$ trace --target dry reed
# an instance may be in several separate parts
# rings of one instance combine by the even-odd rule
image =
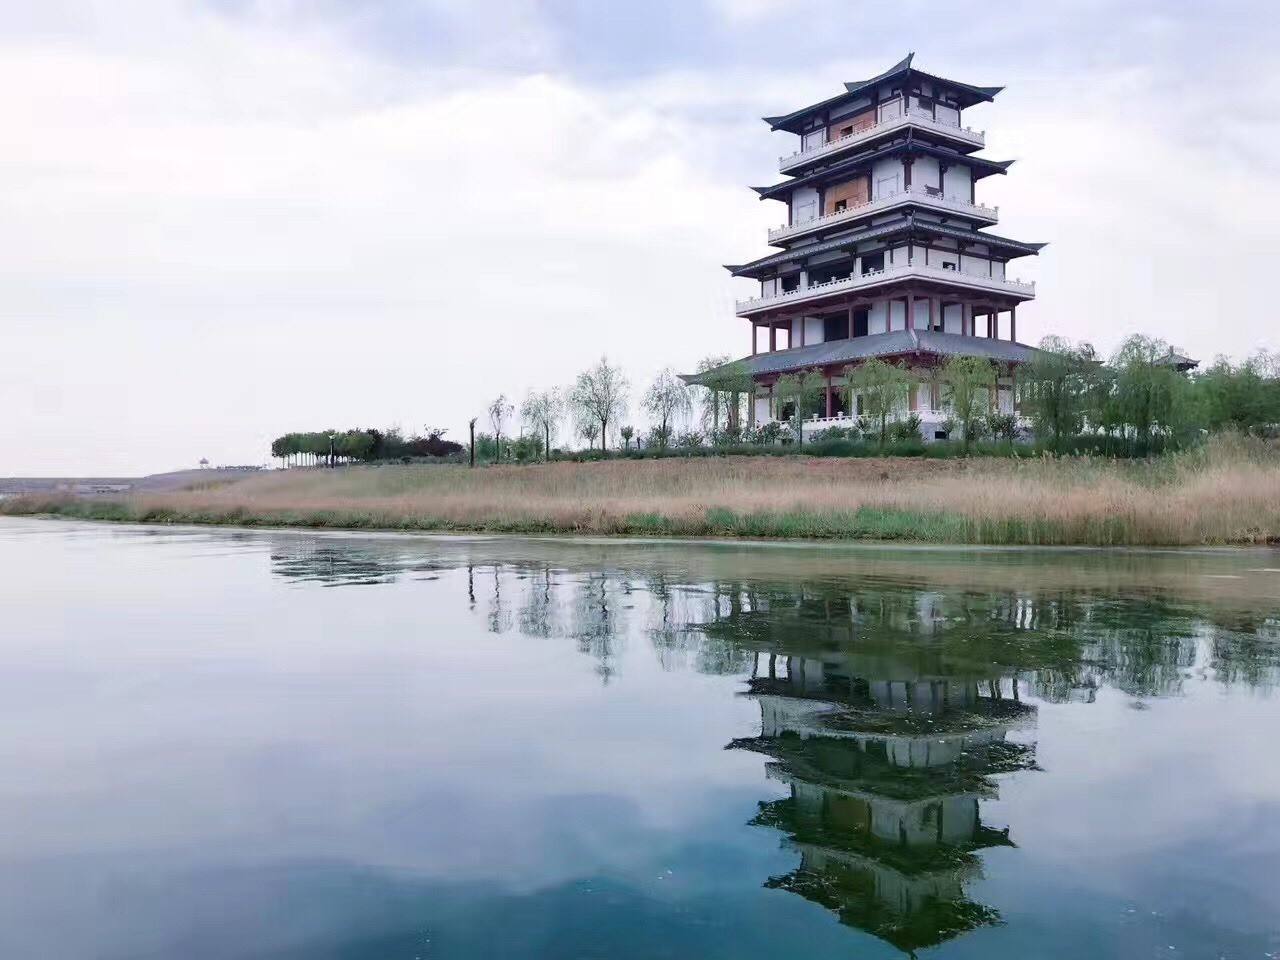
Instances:
[[[1189,545],[1280,542],[1280,456],[1273,447],[1227,438],[1196,452],[1143,463],[1086,459],[1020,461],[996,459],[814,459],[797,457],[668,459],[487,467],[472,471],[463,466],[391,466],[274,472],[208,488],[107,500],[16,500],[3,505],[4,512],[50,512],[117,519],[408,529],[625,534],[779,536],[1001,543]]]

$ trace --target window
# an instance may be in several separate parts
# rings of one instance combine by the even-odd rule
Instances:
[[[835,202],[834,207],[834,212],[842,212],[847,210],[847,199],[842,199]]]
[[[799,275],[795,274],[781,279],[782,290],[784,293],[793,291],[799,289]]]
[[[941,265],[943,270],[953,270],[953,271],[957,269],[957,265],[955,261],[944,260]]]
[[[861,271],[863,275],[884,270],[884,251],[880,252],[865,254],[862,257],[862,266]]]
[[[852,125],[841,128],[839,135],[841,138],[853,135],[852,134],[854,129]]]

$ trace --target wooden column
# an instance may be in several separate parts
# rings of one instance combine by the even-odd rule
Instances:
[[[776,324],[772,321],[769,322],[769,348],[770,352],[775,352],[777,349]]]
[[[962,305],[962,312],[961,321],[962,333],[970,336],[974,335],[974,321],[972,309],[972,304],[965,301]]]
[[[904,326],[908,330],[914,329],[914,294],[909,290],[906,297],[906,314]]]
[[[1010,340],[1016,342],[1017,338],[1016,331],[1016,304],[1010,308]]]
[[[799,342],[799,346],[803,347],[806,343],[806,336],[807,318],[803,316],[797,318],[793,318],[792,325],[792,329],[794,330],[795,323],[798,321],[800,333]]]
[[[825,416],[830,419],[833,415],[833,402],[832,379],[829,371],[826,378],[825,401]]]
[[[753,356],[757,355],[757,325],[753,319],[751,325],[751,355]]]
[[[847,335],[848,339],[853,339],[854,335],[854,308],[851,304],[848,308],[847,321]]]

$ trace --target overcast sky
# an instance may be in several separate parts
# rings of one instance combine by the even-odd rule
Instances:
[[[721,266],[766,254],[765,229],[785,219],[782,204],[759,201],[747,186],[777,181],[776,158],[793,143],[758,120],[829,96],[916,51],[917,67],[970,83],[1007,85],[995,102],[969,111],[969,124],[988,131],[987,157],[1018,160],[1007,176],[981,180],[978,200],[1001,206],[1000,234],[1050,244],[1039,257],[1015,261],[1009,274],[1038,281],[1038,300],[1019,311],[1020,340],[1058,333],[1110,351],[1130,331],[1155,333],[1201,359],[1280,346],[1273,278],[1279,264],[1280,19],[1267,3],[1001,3],[997,5],[713,0],[482,2],[475,0],[3,0],[0,22],[0,238],[3,255],[0,475],[135,474],[213,463],[263,463],[271,437],[298,428],[439,424],[457,439],[493,396],[564,384],[603,354],[625,366],[636,396],[663,365],[689,371],[703,355],[748,352],[750,328],[731,309],[755,285],[729,278]]]

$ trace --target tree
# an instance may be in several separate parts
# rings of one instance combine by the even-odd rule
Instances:
[[[641,406],[654,424],[654,434],[661,448],[667,448],[677,418],[687,418],[693,408],[688,388],[670,367],[660,372],[643,396]]]
[[[475,426],[478,418],[473,417],[469,421],[470,446],[469,447],[469,466],[474,469],[476,454],[476,439]]]
[[[872,357],[859,365],[845,368],[849,410],[855,409],[854,396],[861,394],[865,415],[877,422],[880,448],[884,447],[887,440],[888,418],[906,402],[910,379],[900,367]]]
[[[629,426],[623,426],[620,430],[620,434],[624,442],[624,448],[629,450],[631,440],[634,435],[634,428],[628,425]]]
[[[1190,421],[1189,382],[1169,361],[1173,351],[1165,341],[1140,335],[1135,335],[1126,339],[1113,358],[1112,365],[1115,369],[1115,400],[1120,418],[1135,446],[1148,446],[1155,435],[1174,436]]]
[[[796,435],[797,444],[803,444],[803,421],[806,414],[813,412],[826,387],[827,380],[817,368],[780,377],[774,387],[775,395],[783,405],[790,404],[792,408],[791,423]]]
[[[1093,348],[1087,344],[1075,345],[1062,337],[1046,337],[1039,343],[1039,351],[1019,372],[1021,407],[1031,419],[1037,438],[1052,437],[1053,448],[1060,451],[1066,438],[1080,433],[1087,415],[1094,427],[1103,428],[1109,417],[1107,392],[1099,392],[1100,379],[1095,372],[1098,365],[1094,359]]]
[[[521,414],[526,426],[543,437],[544,443],[544,457],[549,460],[551,449],[551,436],[563,413],[564,404],[558,391],[553,389],[545,391],[530,393],[522,405]]]
[[[593,419],[580,422],[578,428],[579,434],[588,442],[588,450],[594,449],[594,442],[600,431],[600,426],[598,422]]]
[[[1261,351],[1235,366],[1226,357],[1218,356],[1212,365],[1194,379],[1198,410],[1206,427],[1211,430],[1232,429],[1244,432],[1261,425],[1280,422],[1280,382],[1273,358],[1266,351]]]
[[[976,357],[953,356],[947,363],[943,373],[944,384],[949,388],[951,416],[961,428],[964,453],[968,453],[973,436],[989,405],[990,390],[997,382],[994,368],[988,360]]]
[[[494,437],[496,449],[496,460],[500,462],[502,457],[502,450],[501,441],[504,428],[513,411],[513,407],[504,394],[501,394],[491,402],[487,410]]]
[[[580,420],[598,423],[602,453],[606,449],[609,423],[620,418],[625,410],[629,387],[628,382],[620,369],[609,364],[606,357],[602,357],[598,364],[580,374],[570,394],[570,400]]]
[[[704,398],[704,416],[711,439],[715,444],[720,428],[721,417],[720,412],[722,408],[726,411],[726,426],[731,429],[737,426],[739,395],[753,391],[753,380],[747,365],[741,361],[730,361],[728,357],[708,356],[698,363],[698,385],[706,391]]]

